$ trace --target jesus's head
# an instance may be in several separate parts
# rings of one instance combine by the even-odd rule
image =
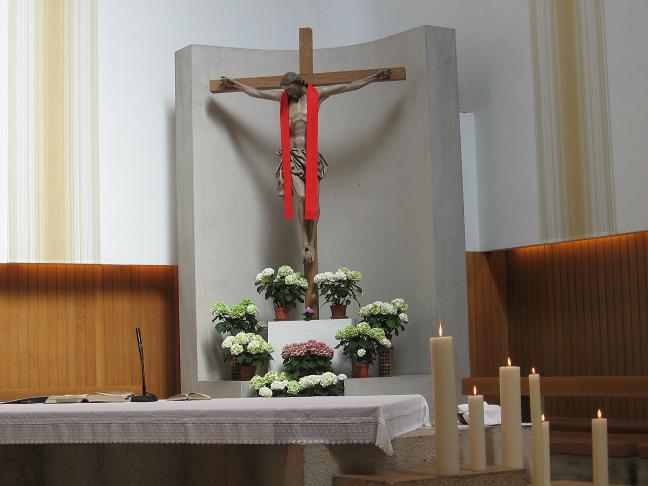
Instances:
[[[301,97],[305,92],[306,84],[302,76],[294,72],[288,72],[281,77],[280,84],[281,88],[287,92],[289,97],[293,99],[297,99]]]

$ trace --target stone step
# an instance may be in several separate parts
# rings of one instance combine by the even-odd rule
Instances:
[[[435,474],[434,468],[421,468],[405,471],[387,471],[382,473],[368,474],[357,474],[341,475],[333,477],[333,486],[492,486],[526,486],[526,474],[523,469],[515,470],[508,470],[489,466],[486,471],[478,472],[464,470],[457,476],[439,476]]]

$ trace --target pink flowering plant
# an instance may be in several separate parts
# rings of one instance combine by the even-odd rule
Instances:
[[[286,372],[292,379],[298,379],[302,377],[331,371],[332,367],[333,350],[323,342],[314,340],[310,340],[305,342],[289,344],[284,347],[281,354],[283,359],[283,365]]]

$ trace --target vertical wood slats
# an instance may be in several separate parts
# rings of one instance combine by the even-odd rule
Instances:
[[[48,264],[0,264],[0,357],[0,400],[43,394],[80,392],[102,389],[136,391],[140,386],[140,369],[134,329],[141,326],[146,354],[147,388],[159,396],[166,397],[179,391],[179,347],[177,266],[127,266]]]
[[[507,352],[526,373],[533,366],[547,376],[567,376],[648,375],[648,232],[611,237],[483,253],[467,253],[470,354],[472,376],[496,376]],[[591,416],[597,407],[603,407],[609,417],[632,418],[648,418],[648,400],[635,398],[600,398],[555,397],[546,399],[546,413],[556,416]],[[501,340],[485,338],[498,335]]]

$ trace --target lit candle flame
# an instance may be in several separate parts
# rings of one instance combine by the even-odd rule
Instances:
[[[476,397],[477,393],[476,386],[473,386],[473,395],[475,395]]]
[[[443,329],[442,324],[443,323],[439,322],[438,333],[439,337],[442,337],[443,335]]]
[[[532,374],[536,374],[536,370],[533,366],[532,369]]]
[[[512,358],[508,357],[507,362],[508,366],[511,366],[512,364],[511,359]]]
[[[601,409],[598,409],[597,414],[598,418],[601,419],[602,417],[602,413]]]
[[[541,420],[544,422],[545,421],[545,417],[544,412],[541,416]]]

